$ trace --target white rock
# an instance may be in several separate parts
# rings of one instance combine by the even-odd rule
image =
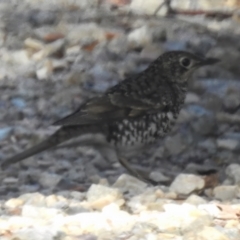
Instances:
[[[217,141],[217,145],[220,149],[221,148],[229,150],[234,150],[238,149],[239,145],[239,141],[238,141],[235,139],[218,139]]]
[[[197,195],[193,194],[189,196],[185,201],[185,203],[193,204],[194,205],[205,204],[207,201],[201,197]]]
[[[217,228],[206,226],[202,229],[198,229],[197,231],[191,232],[191,233],[184,236],[184,240],[190,240],[195,239],[207,240],[211,239],[212,240],[231,240],[227,236],[216,229]]]
[[[200,177],[192,174],[179,174],[172,183],[170,187],[170,190],[175,192],[179,194],[187,195],[195,191],[197,191],[203,189],[205,184],[204,180]]]
[[[60,210],[52,208],[41,207],[37,207],[29,205],[24,205],[22,208],[22,216],[25,217],[48,219],[54,218],[62,213]]]
[[[3,179],[3,183],[8,184],[14,184],[18,182],[18,179],[13,177],[7,177]]]
[[[220,215],[221,211],[215,204],[200,204],[198,207],[198,209],[206,211],[210,216],[214,217],[218,217]]]
[[[15,51],[12,55],[12,60],[14,64],[29,65],[32,63],[28,53],[26,50],[18,50],[20,51]]]
[[[47,80],[50,76],[52,72],[49,68],[45,67],[41,68],[36,71],[36,75],[39,80]]]
[[[64,225],[67,229],[68,228],[67,234],[78,235],[79,235],[83,232],[89,231],[92,233],[97,230],[98,231],[104,229],[110,229],[109,224],[109,223],[102,213],[98,212],[91,212],[89,213],[83,213],[77,214],[70,216],[65,217],[64,220]],[[75,228],[77,227],[78,229]]]
[[[124,211],[121,211],[118,205],[113,203],[106,206],[102,209],[102,211],[103,215],[112,222],[111,223],[112,227],[117,229],[122,228],[129,228],[129,227],[134,225],[136,220],[136,216],[131,216],[128,212]]]
[[[162,0],[147,0],[149,1],[143,0],[132,0],[130,5],[130,9],[135,13],[140,14],[147,14],[151,15],[154,14],[157,9],[164,1]],[[158,15],[165,15],[166,13],[166,9],[164,12],[161,8]]]
[[[152,43],[153,39],[152,40],[153,35],[148,26],[145,25],[141,27],[136,29],[129,33],[128,37],[128,41],[131,46],[134,47],[139,47],[148,45]]]
[[[24,204],[24,201],[22,199],[16,198],[12,198],[5,202],[5,207],[8,208],[12,209],[20,207]]]
[[[90,41],[94,41],[96,40],[100,42],[105,40],[106,38],[105,30],[100,27],[99,26],[98,24],[94,23],[82,23],[84,24],[71,25],[69,28],[67,36],[67,40],[70,46],[71,45],[77,45],[80,43],[78,42],[85,43]]]
[[[24,228],[14,233],[12,239],[25,240],[53,240],[57,238],[58,234],[60,234],[60,232],[56,231],[54,228],[50,227],[34,227],[32,228],[28,228],[24,229]]]
[[[233,163],[235,164],[230,164],[226,169],[226,173],[228,177],[234,181],[234,184],[239,184],[240,182],[240,164],[237,164]]]
[[[128,192],[132,195],[137,195],[142,193],[146,190],[147,184],[141,181],[136,178],[126,174],[122,174],[116,181],[113,185],[114,188],[118,188],[122,193],[127,192]]]
[[[172,0],[171,3],[171,7],[175,8],[173,9],[192,10],[205,10],[209,11],[213,10],[218,11],[223,11],[236,9],[240,6],[238,6],[238,1],[234,1],[216,0],[200,0],[202,1],[196,0]]]
[[[223,201],[232,200],[237,197],[237,195],[239,191],[237,187],[238,186],[218,186],[214,188],[213,193],[215,198]]]
[[[44,45],[42,42],[36,39],[31,38],[27,38],[24,42],[25,46],[31,48],[35,50],[39,50],[43,49]]]
[[[37,192],[35,193],[27,193],[20,196],[19,197],[18,199],[23,200],[25,204],[31,205],[34,206],[45,206],[45,196]]]
[[[86,196],[89,203],[92,208],[97,209],[101,209],[111,203],[116,202],[122,198],[122,196],[119,190],[114,188],[111,188],[106,186],[93,184],[89,189]]]
[[[48,188],[52,188],[56,187],[56,186],[60,181],[62,178],[63,177],[57,174],[44,172],[43,172],[40,177],[39,182],[41,185],[42,186]]]

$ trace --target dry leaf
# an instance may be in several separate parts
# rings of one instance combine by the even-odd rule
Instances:
[[[106,35],[105,33],[106,37],[107,40],[112,40],[112,39],[117,37],[117,34],[115,33],[110,32],[106,32]]]
[[[99,42],[97,40],[95,41],[94,41],[90,43],[83,46],[82,49],[90,52],[93,51],[93,50]]]
[[[65,37],[62,33],[58,33],[56,32],[54,33],[50,33],[44,36],[43,39],[44,41],[49,42],[53,42],[59,39],[61,39]]]

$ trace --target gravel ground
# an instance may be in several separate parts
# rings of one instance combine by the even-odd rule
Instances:
[[[107,163],[99,153],[93,149],[85,147],[49,151],[30,158],[1,172],[0,177],[0,240],[8,240],[57,240],[87,240],[102,239],[137,240],[142,239],[153,240],[157,239],[186,240],[240,240],[240,156],[240,135],[239,131],[240,117],[240,44],[239,40],[240,30],[239,19],[236,15],[227,18],[179,15],[167,18],[159,16],[167,13],[166,9],[159,10],[157,16],[135,15],[128,12],[153,14],[160,2],[152,1],[139,11],[140,0],[78,1],[25,1],[0,1],[0,120],[0,160],[30,146],[51,134],[55,130],[51,123],[73,111],[89,97],[96,96],[123,79],[145,69],[152,60],[165,51],[174,50],[187,50],[199,54],[221,58],[221,62],[215,66],[201,68],[193,77],[187,97],[176,126],[170,135],[158,142],[154,148],[131,160],[131,164],[140,170],[150,170],[152,178],[162,183],[156,187],[149,186],[126,174],[123,168],[117,162]],[[176,7],[181,2],[173,1]]]

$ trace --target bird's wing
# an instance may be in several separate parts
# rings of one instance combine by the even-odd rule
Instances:
[[[120,95],[122,94],[107,94],[101,97],[97,97],[90,100],[86,103],[78,110],[64,118],[54,123],[53,125],[66,126],[82,125],[95,124],[100,124],[104,123],[123,119],[128,118],[136,117],[145,114],[153,109],[159,108],[156,103],[152,103],[143,99],[138,99],[131,97]]]

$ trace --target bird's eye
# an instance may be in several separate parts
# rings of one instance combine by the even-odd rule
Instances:
[[[185,57],[180,59],[180,63],[183,67],[187,68],[191,66],[191,60],[188,58]]]

